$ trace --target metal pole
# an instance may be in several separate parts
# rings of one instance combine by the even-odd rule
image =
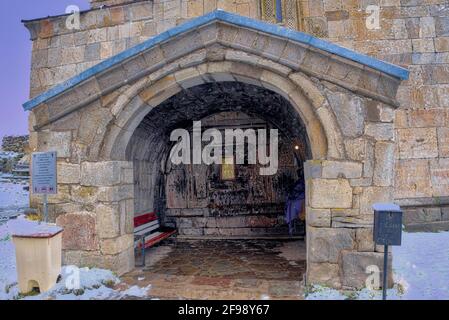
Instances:
[[[383,276],[383,300],[386,300],[387,296],[387,282],[388,276],[387,278],[388,272],[388,245],[384,245],[384,257]]]
[[[47,194],[44,194],[43,197],[44,214],[44,222],[47,223],[48,223],[48,198]]]

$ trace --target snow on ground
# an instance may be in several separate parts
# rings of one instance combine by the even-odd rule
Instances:
[[[12,217],[17,216],[18,213],[29,206],[29,193],[22,188],[27,185],[28,182],[20,181],[14,181],[7,179],[7,175],[0,175],[0,223]]]
[[[395,285],[393,289],[389,289],[387,294],[389,299],[416,300],[449,300],[449,245],[449,231],[436,233],[403,233],[402,246],[393,247],[393,268]],[[356,292],[342,292],[335,290],[318,286],[314,286],[307,298],[308,300],[331,299],[358,299],[362,300],[375,299],[381,299],[381,292],[366,289]]]
[[[95,300],[133,298],[145,298],[148,292],[151,287],[140,288],[136,286],[120,291],[113,288],[120,283],[120,279],[109,270],[82,268],[81,269],[74,266],[66,266],[62,269],[60,281],[49,291],[38,295],[25,297],[19,294],[17,282],[17,273],[15,263],[15,251],[10,235],[18,221],[13,220],[0,226],[0,300],[24,299],[29,300]],[[22,216],[17,219],[24,219]]]
[[[15,157],[19,156],[19,153],[7,151],[0,151],[0,159],[8,159],[6,160],[17,158]]]

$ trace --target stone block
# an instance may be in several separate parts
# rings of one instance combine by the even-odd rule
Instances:
[[[382,284],[383,260],[383,253],[369,252],[343,252],[342,255],[341,271],[340,272],[342,276],[342,284],[344,287],[348,287],[356,289],[361,289],[366,287],[367,281],[369,281],[369,276],[374,276],[378,277],[380,286]],[[388,284],[389,289],[393,286],[392,257],[390,253],[389,257]],[[380,272],[372,274],[367,267],[376,268]]]
[[[375,203],[381,203],[392,202],[393,198],[393,187],[364,187],[360,199],[360,215],[373,215],[374,213],[372,206]]]
[[[134,217],[135,215],[134,200],[124,200],[120,202],[120,235],[129,234],[133,233],[134,231]]]
[[[448,18],[446,14],[445,16],[441,16],[435,17],[435,32],[437,37],[448,37],[449,35],[449,16]],[[430,23],[430,17],[429,19],[429,25]]]
[[[373,215],[366,215],[350,216],[346,216],[338,217],[333,215],[332,218],[332,225],[330,225],[334,228],[347,228],[354,229],[365,228],[369,227],[373,225]]]
[[[159,47],[155,47],[143,53],[144,58],[149,68],[155,68],[164,64],[165,64],[165,59],[163,53],[163,52]]]
[[[357,137],[363,134],[365,126],[366,108],[363,101],[360,97],[350,96],[344,93],[334,93],[328,92],[327,95],[330,104],[335,114],[343,134],[348,137]]]
[[[327,179],[331,179],[344,178],[348,179],[361,178],[362,176],[362,172],[363,168],[362,163],[354,162],[330,161],[323,161],[322,170],[322,178]]]
[[[294,69],[298,70],[302,64],[307,52],[307,49],[298,44],[296,44],[292,42],[288,42],[279,60],[280,63],[284,64],[293,69]]]
[[[283,39],[279,38],[275,38],[264,35],[260,33],[258,38],[253,47],[260,50],[262,56],[263,56],[274,61],[278,61],[282,55],[287,45],[287,41]]]
[[[375,248],[375,245],[373,237],[373,229],[371,228],[360,228],[356,230],[356,237],[357,251],[362,252],[374,252]]]
[[[438,142],[439,156],[442,157],[449,157],[449,128],[445,127],[443,128],[437,128],[437,136]]]
[[[368,123],[365,128],[365,135],[371,136],[372,137],[376,140],[380,141],[385,140],[393,140],[394,136],[394,128],[392,124],[388,123]]]
[[[429,164],[428,160],[400,160],[396,162],[395,169],[395,198],[409,198],[432,197],[432,189]]]
[[[308,227],[307,233],[308,255],[308,262],[313,263],[338,263],[342,250],[353,250],[355,247],[355,231],[350,229],[338,228],[320,228]]]
[[[339,264],[323,263],[309,263],[307,267],[307,275],[306,279],[307,285],[320,285],[333,288],[340,288],[341,284],[339,272]]]
[[[99,186],[97,187],[105,186],[103,187],[117,185],[121,183],[121,171],[122,167],[126,166],[127,162],[115,161],[106,161],[102,162],[85,162],[81,164],[81,185],[86,186]]]
[[[449,221],[449,207],[442,207],[441,210],[441,220],[444,221]]]
[[[134,251],[132,247],[116,255],[105,255],[98,251],[93,251],[89,252],[85,251],[67,251],[63,252],[63,265],[75,265],[81,267],[88,267],[90,268],[95,267],[104,269],[111,270],[120,276],[132,270],[134,267],[135,260],[134,259]]]
[[[99,242],[96,230],[96,223],[95,216],[89,212],[75,212],[62,215],[56,218],[56,224],[64,229],[63,236],[63,242],[62,246],[63,250],[73,250],[94,251],[99,249]]]
[[[98,234],[101,239],[105,239],[118,237],[120,234],[120,213],[121,215],[120,209],[118,205],[108,205],[98,204],[95,210],[97,218],[97,224]]]
[[[321,227],[330,228],[331,226],[331,214],[329,209],[317,209],[307,208],[306,211],[306,220],[308,225],[314,227]]]
[[[124,252],[128,250],[134,246],[134,238],[133,234],[127,234],[129,235],[125,235],[112,239],[108,239],[102,240],[100,241],[100,245],[101,253],[105,255],[115,255]]]
[[[436,128],[410,128],[408,129],[397,129],[397,133],[399,150],[399,158],[403,159],[435,158],[438,157],[438,152],[437,133]]]
[[[78,184],[80,181],[80,165],[76,164],[64,163],[59,162],[57,166],[58,182],[58,183],[65,184]]]
[[[161,45],[161,48],[164,54],[165,59],[169,61],[187,54],[196,50],[203,47],[203,43],[202,39],[200,35],[197,31],[193,31],[186,34],[184,34],[180,37],[173,41],[171,41]]]
[[[403,222],[405,225],[414,224],[424,224],[422,223],[441,221],[442,216],[441,212],[441,208],[422,208],[404,209],[403,218]]]
[[[111,70],[109,70],[105,73],[98,75],[97,78],[98,83],[101,90],[104,91],[121,84],[124,84],[124,81],[127,80],[126,72],[124,68],[120,65],[118,66],[117,66]]]
[[[430,175],[432,186],[432,195],[435,197],[449,196],[449,158],[442,158],[433,160],[429,161],[430,167]]]
[[[137,3],[133,4],[129,7],[129,11],[130,17],[132,21],[145,20],[151,19],[153,16],[153,3],[149,3],[144,2],[140,3]]]
[[[57,132],[46,131],[38,133],[38,150],[42,152],[53,151],[57,151],[57,158],[67,158],[71,156],[71,142],[72,136],[71,132]]]
[[[395,144],[388,142],[377,142],[375,146],[375,163],[374,170],[373,181],[376,186],[391,186],[393,183],[394,156],[395,148]]]
[[[447,110],[440,108],[436,108],[434,109],[425,109],[407,110],[408,124],[409,125],[405,127],[418,128],[439,127],[443,127],[447,125]],[[433,78],[435,74],[434,70],[430,71],[429,77]],[[448,75],[445,77],[449,77],[449,73]]]
[[[120,202],[118,201],[133,199],[134,197],[134,186],[132,185],[117,185],[119,186],[109,187],[100,187],[98,190],[98,201],[107,202]]]
[[[237,35],[233,44],[231,45],[235,48],[245,50],[253,51],[253,45],[255,41],[256,41],[258,37],[258,33],[255,31],[247,29],[240,29]]]
[[[312,208],[318,208],[316,209],[327,208],[352,208],[352,189],[349,184],[349,181],[344,179],[335,180],[315,179],[310,180],[310,190],[308,191],[309,197],[309,202]]]
[[[325,100],[324,96],[313,83],[312,81],[311,81],[305,76],[300,73],[294,73],[289,75],[289,77],[294,83],[298,85],[305,96],[309,98],[315,108],[317,108],[321,107]]]
[[[317,161],[311,160],[313,161],[309,161],[305,162],[304,167],[304,173],[305,179],[314,179],[321,178],[322,176],[322,161]]]

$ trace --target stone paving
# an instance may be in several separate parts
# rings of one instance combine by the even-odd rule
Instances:
[[[146,257],[147,267],[136,269],[122,277],[123,282],[128,285],[136,285],[143,287],[150,285],[149,298],[173,299],[303,299],[303,277],[306,266],[305,245],[304,241],[245,240],[235,240],[233,241],[186,241],[163,245],[149,250]]]

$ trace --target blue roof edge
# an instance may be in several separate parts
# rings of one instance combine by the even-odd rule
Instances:
[[[407,80],[409,76],[409,71],[401,67],[351,50],[302,32],[289,29],[250,18],[234,14],[221,10],[217,10],[210,13],[188,21],[164,32],[116,55],[86,70],[66,81],[39,95],[23,104],[24,111],[29,111],[44,102],[56,96],[77,85],[93,76],[102,72],[115,65],[171,38],[217,20],[267,33],[311,46],[324,51],[362,64],[402,80]]]

